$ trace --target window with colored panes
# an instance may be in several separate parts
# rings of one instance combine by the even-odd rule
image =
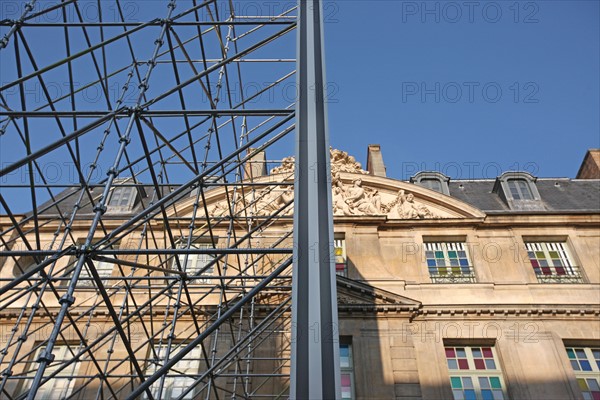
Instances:
[[[474,282],[475,278],[473,268],[470,261],[466,245],[464,242],[426,242],[424,243],[427,266],[433,283],[457,283]]]
[[[334,239],[334,248],[335,264],[336,274],[346,277],[347,275],[347,261],[345,245],[345,239]]]
[[[577,283],[582,281],[577,267],[570,256],[567,246],[565,242],[528,242],[525,243],[529,259],[539,282],[548,283]]]
[[[506,399],[505,388],[500,367],[496,356],[494,347],[472,347],[462,346],[458,347],[446,346],[445,350],[453,395],[455,400],[501,400]]]
[[[347,343],[340,343],[340,359],[341,381],[341,385],[342,399],[354,399],[354,387],[353,364],[352,348],[351,344]]]
[[[577,380],[578,385],[582,393],[584,400],[600,400],[600,347],[596,348],[584,347],[567,347],[566,351]]]

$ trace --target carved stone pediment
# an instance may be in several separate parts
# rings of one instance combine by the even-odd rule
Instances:
[[[330,149],[332,174],[331,179],[332,194],[331,196],[333,215],[337,217],[372,216],[385,217],[390,220],[415,220],[469,218],[483,218],[486,214],[457,199],[413,184],[384,177],[369,175],[352,156],[342,150]],[[216,191],[206,198],[207,206],[210,216],[217,217],[240,214],[251,217],[262,217],[271,215],[276,212],[284,216],[291,216],[293,212],[293,200],[294,196],[293,179],[295,161],[293,157],[283,158],[282,165],[271,170],[271,175],[255,178],[254,182],[267,185],[252,190],[230,191],[228,200],[224,191]]]

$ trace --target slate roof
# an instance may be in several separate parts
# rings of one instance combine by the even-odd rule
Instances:
[[[535,184],[538,190],[546,212],[600,212],[600,180],[593,179],[539,178]],[[495,183],[494,179],[464,181],[458,180],[449,182],[450,195],[471,205],[485,212],[522,212],[511,210],[498,194],[492,192]]]
[[[532,213],[549,212],[547,213],[567,212],[571,213],[600,212],[600,180],[596,179],[540,178],[535,182],[546,211],[537,211]],[[450,195],[487,213],[523,213],[523,211],[511,210],[498,193],[493,192],[495,179],[482,179],[480,180],[450,180],[449,185]],[[106,213],[102,218],[109,219],[121,219],[129,215],[136,215],[142,208],[142,204],[148,205],[152,200],[154,189],[152,185],[138,185],[139,197],[131,211],[118,213],[112,212]],[[65,215],[70,215],[79,195],[79,188],[70,188],[55,196],[62,199],[59,207]],[[39,213],[43,215],[57,215],[56,206],[49,206],[53,202],[49,201],[38,207]],[[78,213],[80,218],[94,213],[92,203],[86,198],[82,203],[82,207]],[[102,187],[96,187],[92,192],[95,200],[102,194]],[[174,186],[163,186],[162,190],[166,195]],[[31,216],[31,212],[25,215]]]

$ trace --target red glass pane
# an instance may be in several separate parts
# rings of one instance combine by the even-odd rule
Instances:
[[[600,392],[592,392],[593,400],[600,400]]]
[[[551,269],[547,267],[542,267],[542,271],[544,275],[551,275]]]
[[[493,354],[491,348],[482,348],[484,358],[493,358]]]
[[[475,367],[477,370],[484,370],[485,368],[485,364],[483,359],[474,359]]]
[[[468,364],[467,359],[458,359],[459,369],[464,370],[462,369],[468,370],[469,368]]]
[[[341,386],[344,387],[349,387],[351,386],[351,382],[350,375],[348,374],[342,374],[341,377]]]
[[[557,276],[558,275],[566,275],[566,272],[564,268],[562,267],[556,267]]]
[[[455,358],[455,350],[452,348],[445,348],[446,357],[449,358]]]
[[[536,259],[532,259],[530,260],[532,265],[534,268],[539,267],[539,264],[537,260]]]
[[[336,271],[344,271],[345,269],[345,264],[336,264]]]

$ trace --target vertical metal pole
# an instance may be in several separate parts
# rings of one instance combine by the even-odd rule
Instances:
[[[297,80],[299,96],[296,107],[296,147],[294,225],[294,262],[292,296],[292,338],[290,399],[337,399],[341,397],[340,382],[336,282],[332,257],[333,235],[333,226],[330,175],[330,160],[326,105],[324,92],[325,80],[322,9],[320,0],[298,0]]]

